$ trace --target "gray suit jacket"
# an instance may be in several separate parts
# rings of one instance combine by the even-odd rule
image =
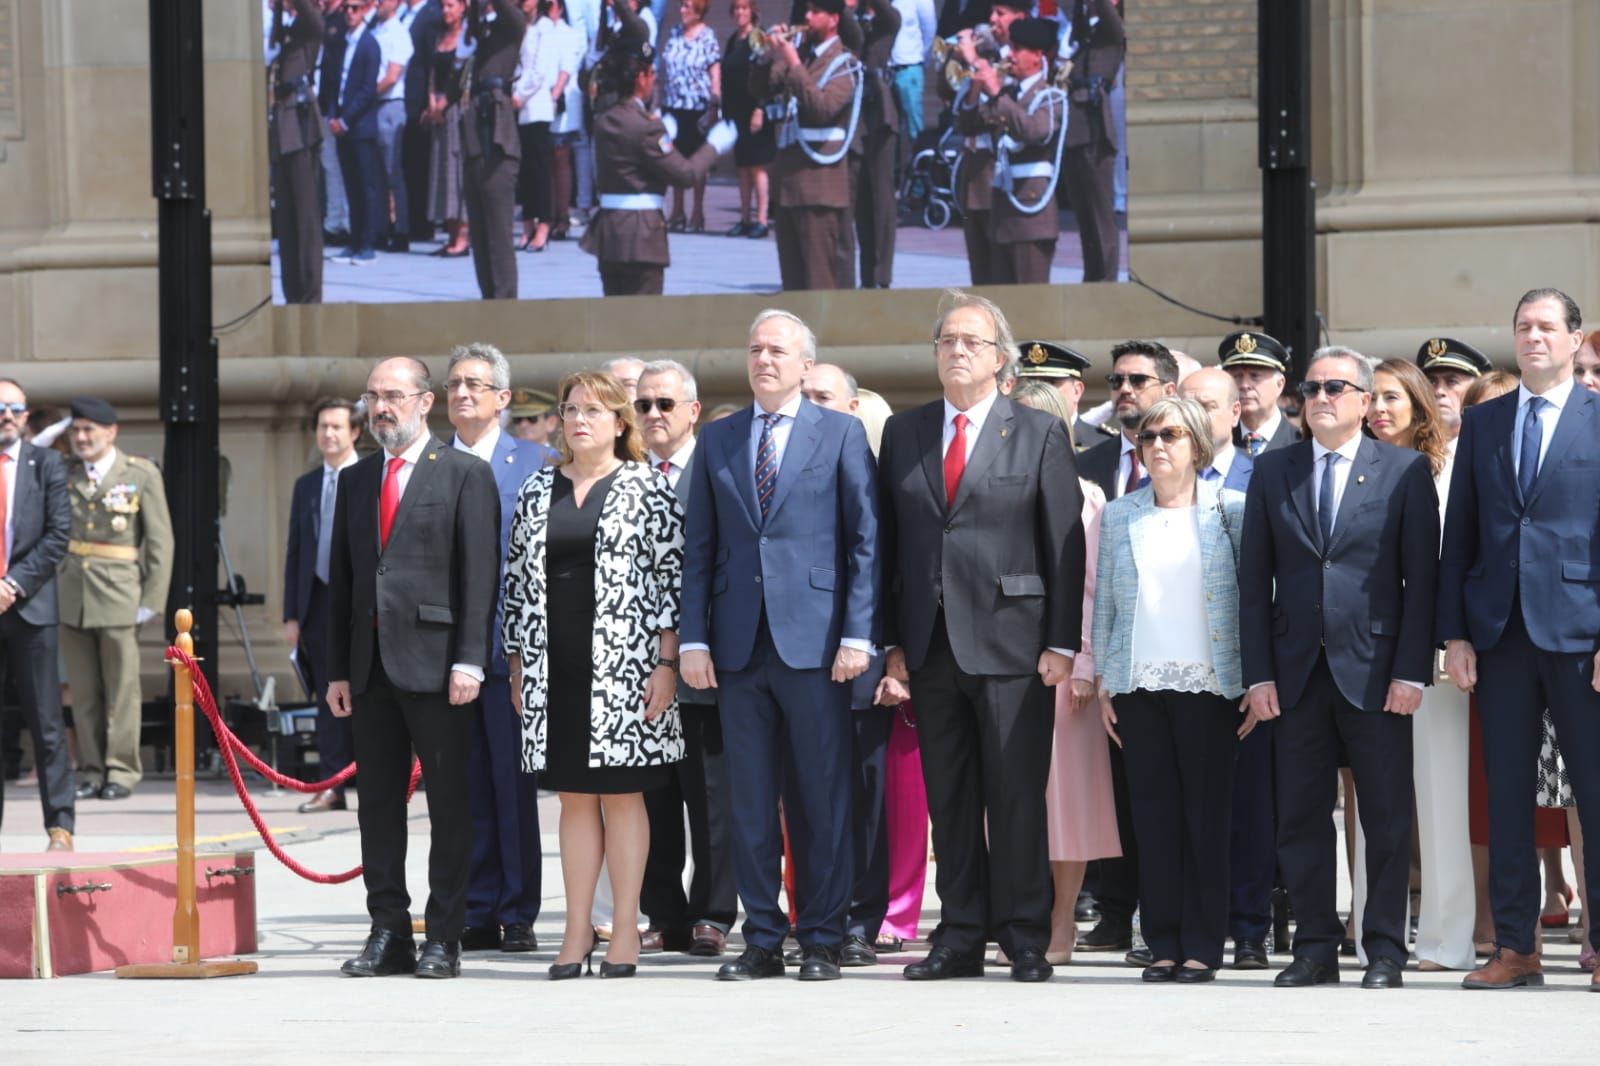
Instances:
[[[23,442],[13,477],[15,489],[11,503],[12,545],[6,574],[22,587],[24,595],[18,611],[23,620],[34,625],[55,625],[58,621],[56,575],[59,563],[66,554],[71,533],[72,519],[65,464],[59,453]]]

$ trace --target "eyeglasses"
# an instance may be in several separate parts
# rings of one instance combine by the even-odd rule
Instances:
[[[980,352],[987,346],[998,346],[996,341],[968,334],[956,335],[942,335],[936,338],[936,347],[939,352],[946,354],[950,354],[960,350],[975,354]]]
[[[639,416],[648,416],[653,406],[663,414],[670,414],[680,402],[672,398],[663,397],[659,398],[636,399],[632,405]]]
[[[27,413],[29,407],[24,403],[0,403],[0,413],[8,413],[15,417],[20,417]]]
[[[599,405],[588,405],[581,407],[575,404],[568,403],[560,406],[559,412],[563,420],[576,420],[580,418],[584,421],[592,423],[611,413],[610,409]]]
[[[1106,375],[1106,381],[1113,391],[1120,390],[1126,384],[1135,391],[1142,391],[1150,385],[1159,381],[1157,376],[1142,374],[1129,374],[1114,373]]]
[[[1325,381],[1304,381],[1298,384],[1296,389],[1303,398],[1310,399],[1315,397],[1320,393],[1325,393],[1330,398],[1337,398],[1348,390],[1356,392],[1367,392],[1354,383],[1340,379],[1330,379]]]
[[[467,392],[475,396],[495,388],[494,384],[473,378],[451,378],[444,383],[444,389],[447,394],[465,388]]]
[[[426,394],[426,390],[408,393],[399,391],[388,391],[380,393],[369,391],[361,393],[360,398],[368,408],[376,407],[380,403],[388,407],[400,407],[408,400]]]
[[[1138,433],[1135,439],[1141,444],[1149,444],[1154,442],[1158,439],[1167,444],[1174,444],[1189,437],[1189,432],[1186,428],[1179,426],[1167,426],[1157,430],[1145,430]]]

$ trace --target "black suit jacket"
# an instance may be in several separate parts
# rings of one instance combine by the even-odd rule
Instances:
[[[428,90],[430,67],[443,26],[441,8],[438,0],[429,0],[412,19],[409,30],[414,49],[412,61],[408,65],[404,77],[404,97],[407,123],[416,123],[428,104]]]
[[[330,560],[328,672],[331,679],[349,681],[353,695],[365,692],[380,645],[383,668],[392,684],[401,691],[438,694],[446,691],[451,667],[456,662],[487,669],[499,574],[499,498],[490,464],[430,437],[402,495],[386,549],[379,549],[379,499],[388,453],[380,451],[341,471]]]
[[[923,665],[941,608],[955,659],[962,670],[973,675],[1023,675],[1035,672],[1040,654],[1047,646],[1076,651],[1080,646],[1085,557],[1081,494],[1073,451],[1063,422],[998,395],[967,461],[953,506],[946,508],[943,474],[943,400],[892,417],[885,426],[880,454],[880,532],[888,586],[884,644],[903,646],[910,669]]]
[[[319,462],[315,469],[302,475],[295,481],[292,492],[284,578],[283,621],[305,621],[309,612],[316,563],[317,543],[320,530],[323,464]]]
[[[1077,456],[1078,468],[1081,476],[1100,487],[1108,502],[1118,498],[1117,483],[1119,474],[1122,437],[1120,433],[1104,439]]]
[[[22,588],[24,594],[17,609],[23,620],[39,627],[58,623],[56,580],[57,568],[66,553],[73,523],[65,463],[60,453],[22,443],[16,470],[12,472],[15,489],[11,503],[12,545],[6,574]]]
[[[1257,456],[1247,499],[1239,571],[1241,650],[1245,685],[1276,682],[1281,706],[1291,707],[1300,700],[1319,653],[1325,648],[1330,671],[1345,699],[1364,710],[1382,711],[1391,680],[1432,683],[1439,534],[1438,499],[1427,457],[1363,437],[1337,510],[1330,546],[1322,547],[1315,502],[1320,474],[1310,440]]]
[[[1262,454],[1285,448],[1302,440],[1300,432],[1286,419],[1280,416],[1277,429],[1264,448]],[[1247,431],[1241,421],[1234,429],[1234,444],[1247,455],[1246,439]]]

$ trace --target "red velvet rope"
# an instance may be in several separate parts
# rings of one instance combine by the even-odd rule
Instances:
[[[270,853],[287,868],[304,879],[319,884],[337,884],[347,882],[361,875],[361,865],[337,874],[324,874],[309,869],[290,857],[277,842],[266,825],[247,788],[236,755],[242,755],[252,768],[276,784],[304,793],[313,793],[336,787],[349,779],[357,771],[354,763],[325,781],[308,784],[286,776],[271,768],[252,752],[224,723],[206,679],[195,660],[176,646],[169,646],[166,660],[187,669],[194,683],[195,705],[201,709],[219,743],[219,749],[237,794],[253,825]],[[407,793],[407,803],[414,794],[421,776],[420,761],[414,760]]]

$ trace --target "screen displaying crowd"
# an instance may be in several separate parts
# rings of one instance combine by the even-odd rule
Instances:
[[[575,297],[1122,280],[1125,276],[1126,153],[1122,82],[1126,45],[1120,0],[799,0],[762,12],[756,0],[733,0],[725,11],[703,0],[296,0],[263,0],[275,300],[290,303]]]

